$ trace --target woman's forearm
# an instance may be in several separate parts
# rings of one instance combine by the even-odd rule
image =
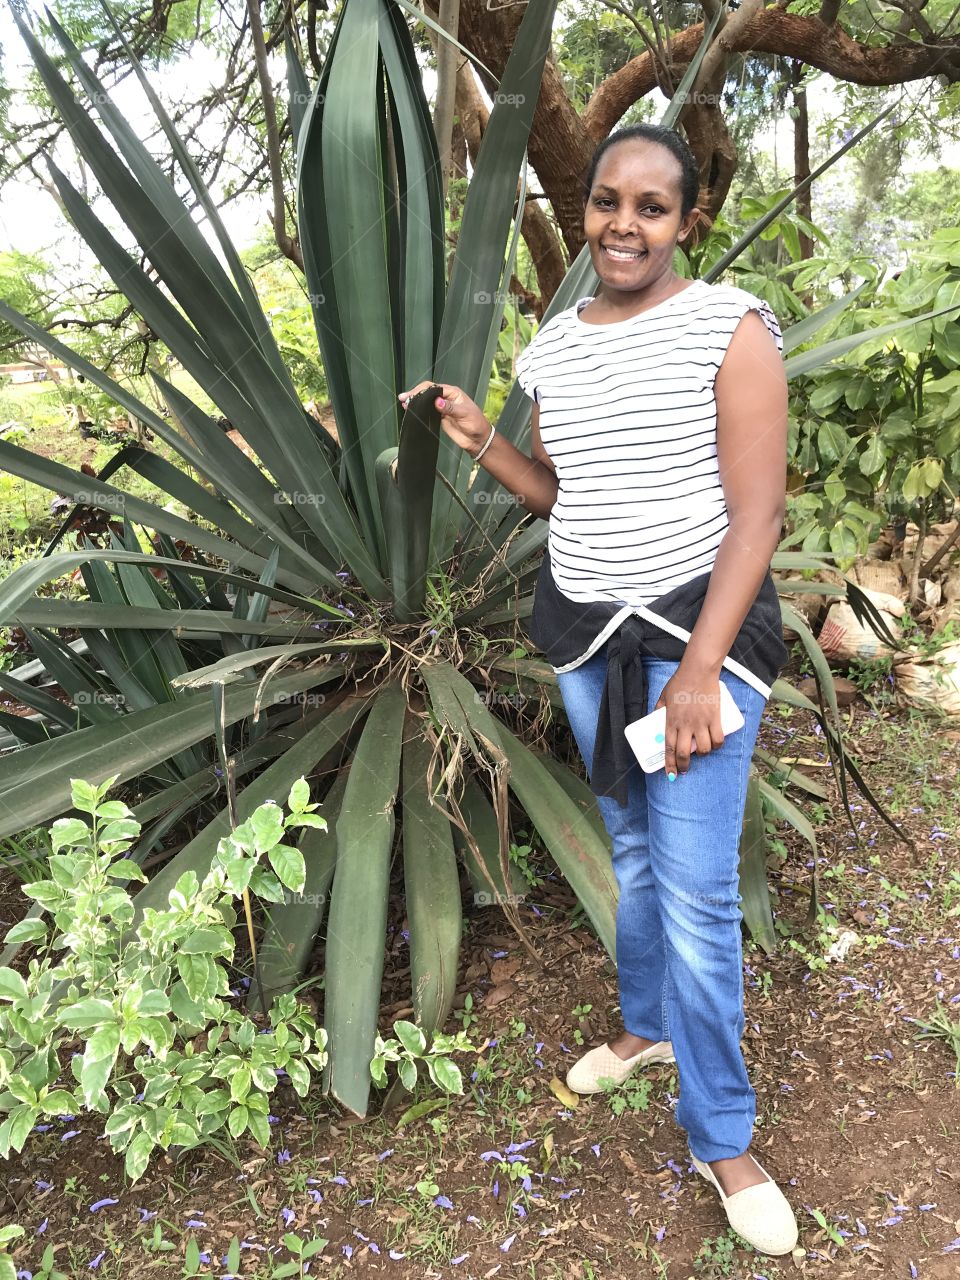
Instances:
[[[484,468],[507,489],[533,514],[543,519],[548,519],[557,497],[559,481],[553,470],[542,463],[529,457],[514,446],[498,430],[478,463]]]

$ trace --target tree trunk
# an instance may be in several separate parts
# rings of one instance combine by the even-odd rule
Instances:
[[[793,88],[792,94],[795,111],[794,122],[794,185],[798,184],[810,176],[809,141],[809,122],[806,90],[802,87],[803,63],[795,61],[792,68]],[[811,190],[808,185],[796,198],[796,208],[800,216],[812,221],[812,203]],[[806,260],[813,255],[813,242],[810,236],[801,230],[799,234],[801,257]]]
[[[457,65],[462,56],[455,45],[433,33],[437,58],[437,71],[438,83],[433,122],[439,150],[443,196],[446,198],[452,163],[451,146],[457,87]],[[459,39],[459,22],[460,0],[439,0],[438,24],[453,37]]]

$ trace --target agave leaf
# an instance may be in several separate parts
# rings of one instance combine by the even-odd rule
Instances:
[[[8,672],[0,671],[0,688],[11,697],[42,715],[46,720],[67,730],[73,730],[77,728],[80,718],[75,709],[68,706],[42,689],[37,689]],[[44,741],[50,736],[44,734]]]
[[[413,716],[408,716],[407,735],[403,745],[402,776],[404,888],[409,927],[411,981],[414,1017],[430,1041],[432,1032],[443,1030],[455,999],[462,923],[461,893],[450,823],[443,809],[432,803],[427,776],[431,750]]]
[[[400,684],[392,682],[379,689],[353,756],[337,826],[337,859],[326,940],[325,997],[323,1023],[331,1040],[323,1088],[358,1117],[366,1114],[371,1083],[369,1064],[373,1055],[380,1003],[389,884],[389,862],[395,827],[394,805],[398,790],[406,696]]]
[[[955,303],[949,306],[930,311],[918,316],[902,318],[891,323],[832,340],[812,349],[791,357],[783,363],[788,378],[796,377],[813,371],[849,353],[864,342],[894,333],[908,327],[958,310],[960,303]]]
[[[783,761],[775,754],[759,746],[754,747],[754,756],[765,763],[774,771],[784,776],[783,786],[793,786],[821,800],[827,800],[829,794],[826,788],[801,770]]]
[[[739,882],[742,914],[749,933],[768,956],[776,952],[777,940],[770,900],[766,866],[767,846],[761,799],[760,782],[755,771],[751,768],[747,788],[739,857]]]
[[[150,154],[128,122],[126,114],[116,106],[109,92],[82,58],[79,51],[48,8],[47,17],[53,32],[62,47],[79,82],[111,134],[118,149],[145,192],[170,223],[177,226],[178,236],[207,276],[215,283],[225,302],[233,307],[240,322],[247,326],[251,337],[255,337],[256,330],[218,261],[192,218],[183,219],[183,204],[166,175]],[[136,70],[138,65],[135,55],[115,22],[113,27],[123,43],[131,66]],[[140,81],[155,101],[145,77]],[[106,5],[101,4],[111,21],[112,15]]]
[[[123,165],[73,95],[65,80],[22,22],[17,22],[60,116],[103,189],[188,317],[203,329],[207,341],[220,366],[231,371],[249,401],[267,425],[275,446],[265,460],[289,495],[310,494],[317,500],[302,505],[302,516],[320,538],[332,537],[371,596],[385,599],[387,590],[360,534],[354,516],[330,469],[330,461],[279,360],[265,359],[258,343],[262,335],[252,335],[239,314],[234,291],[227,300],[222,291],[229,282],[223,273],[216,280],[207,273],[181,235],[182,224],[189,216],[183,207],[173,223]]]
[[[312,292],[325,300],[329,288],[336,310],[328,325],[337,335],[338,369],[327,366],[327,342],[318,316],[317,325],[329,384],[332,389],[341,373],[357,399],[354,412],[342,419],[336,402],[335,409],[346,468],[363,530],[380,564],[387,563],[387,549],[380,509],[371,488],[376,459],[397,441],[396,349],[390,288],[379,115],[366,105],[380,100],[380,0],[355,0],[341,8],[328,57],[304,127],[299,183],[301,240],[310,246],[304,257]]]
[[[500,862],[499,850],[500,844],[497,818],[489,799],[471,773],[465,771],[463,796],[456,801],[467,832],[454,823],[453,836],[457,850],[463,860],[470,882],[474,907],[492,905],[509,896],[520,898],[525,890],[525,882],[515,861],[509,863],[509,888],[507,888]]]
[[[444,674],[475,734],[499,748],[509,764],[509,784],[582,904],[599,937],[615,962],[615,924],[618,893],[609,848],[584,821],[576,804],[538,759],[507,727],[492,716],[468,680],[446,664],[436,664],[447,669]]]
[[[174,703],[127,714],[121,724],[96,725],[19,751],[6,759],[0,781],[0,838],[50,820],[70,807],[70,778],[76,774],[78,759],[82,759],[84,777],[96,785],[115,775],[122,781],[136,776],[186,747],[212,736],[214,729],[210,700],[204,693],[185,695]],[[293,673],[274,681],[260,700],[269,705],[342,674],[342,666],[321,672]],[[227,690],[225,697],[227,724],[233,723],[252,712],[257,690],[250,686]]]
[[[245,550],[241,547],[209,532],[197,524],[177,516],[154,504],[131,495],[105,482],[94,479],[0,438],[0,465],[4,470],[55,492],[65,494],[83,505],[111,511],[120,516],[127,515],[150,528],[162,530],[210,554],[258,572],[266,557]]]
[[[586,781],[555,757],[546,753],[536,752],[536,759],[561,786],[579,810],[582,818],[591,827],[597,838],[608,848],[612,860],[612,844],[601,814],[597,806],[597,798]]]
[[[198,563],[126,551],[85,549],[81,551],[60,552],[35,562],[27,562],[11,572],[0,584],[0,619],[15,618],[17,609],[31,598],[42,585],[72,571],[79,565],[113,562],[141,563],[149,568],[175,568],[183,573],[241,586],[248,586],[250,580],[239,575]],[[264,588],[274,599],[310,613],[327,613],[346,620],[350,619],[342,611],[321,601],[276,588]]]
[[[798,347],[811,340],[818,331],[825,327],[845,311],[870,284],[870,280],[865,280],[851,291],[783,330],[783,354],[785,358]]]
[[[758,779],[758,786],[760,794],[777,816],[787,821],[811,845],[812,859],[810,894],[807,923],[812,923],[816,918],[819,900],[818,873],[817,866],[818,854],[816,836],[810,823],[802,811],[778,790],[762,779]]]
[[[324,652],[371,648],[383,648],[385,642],[375,636],[369,639],[345,637],[337,640],[264,647],[251,651],[228,656],[203,668],[196,668],[173,682],[179,687],[191,688],[226,682],[229,678],[252,666],[267,662],[274,662],[288,658],[301,659],[306,656]]]
[[[488,121],[465,202],[437,346],[435,368],[443,373],[444,380],[463,387],[474,398],[483,397],[490,370],[484,363],[488,335],[497,315],[506,246],[516,192],[518,174],[524,156],[548,54],[556,0],[532,0],[527,4],[502,76],[498,96]],[[433,548],[435,557],[444,558],[462,522],[445,488],[437,488],[434,499]],[[467,453],[445,435],[440,442],[438,469],[458,491],[464,492],[472,462]]]
[[[310,90],[306,75],[292,38],[289,22],[284,29],[284,40],[287,86],[288,92],[288,110],[292,141],[295,154],[303,121],[306,115],[306,107],[310,97]]]
[[[437,335],[441,326],[446,294],[446,246],[440,161],[435,133],[410,32],[395,2],[384,7],[392,39],[382,39],[381,49],[389,92],[393,136],[403,141],[396,157],[398,235],[391,279],[397,284],[401,299],[396,305],[398,361],[402,387],[409,387],[431,373]]]

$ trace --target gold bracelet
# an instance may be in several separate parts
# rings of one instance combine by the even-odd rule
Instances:
[[[491,425],[491,429],[490,434],[483,446],[477,455],[473,455],[474,460],[479,460],[491,443],[496,430],[495,425]]]

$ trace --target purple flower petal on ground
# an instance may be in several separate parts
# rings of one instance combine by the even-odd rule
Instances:
[[[78,1130],[70,1130],[61,1135],[61,1142],[67,1141],[79,1135],[80,1131]]]
[[[480,1158],[485,1161],[495,1158],[499,1159],[503,1159],[503,1157],[499,1151],[492,1150],[484,1153],[481,1153]]]
[[[943,1253],[948,1253],[960,1250],[960,1237],[956,1237],[951,1243],[944,1247]]]
[[[345,1176],[341,1174],[331,1176],[330,1181],[343,1185],[349,1185],[349,1179]]]
[[[481,1220],[473,1214],[468,1214],[466,1217],[466,1221],[476,1225],[481,1225]]]
[[[666,1230],[665,1226],[660,1226],[655,1234],[655,1238],[658,1243],[662,1241],[665,1236]]]
[[[118,1199],[114,1198],[105,1198],[91,1204],[88,1210],[92,1213],[96,1212],[105,1207],[119,1203]]]
[[[207,1223],[201,1219],[191,1218],[185,1222],[186,1228],[193,1229],[207,1228]]]
[[[434,1197],[433,1203],[439,1206],[447,1209],[451,1209],[454,1207],[452,1201],[446,1196],[441,1194]]]
[[[451,1265],[459,1265],[469,1257],[470,1253],[468,1252],[450,1259]]]
[[[157,1215],[157,1211],[151,1211],[141,1207],[139,1210],[141,1224],[153,1220]]]
[[[37,1228],[35,1233],[38,1235],[44,1233],[48,1227],[49,1219],[45,1218]]]
[[[500,1250],[505,1252],[509,1250],[513,1243],[516,1237],[516,1232],[507,1237],[499,1246]]]
[[[284,1148],[277,1155],[276,1160],[277,1164],[284,1164],[291,1161],[291,1156],[288,1149]]]
[[[99,1268],[101,1262],[106,1255],[106,1249],[97,1254],[89,1263],[87,1268],[92,1270]]]
[[[54,1183],[41,1179],[37,1179],[35,1182],[35,1187],[38,1192],[44,1192],[52,1189]]]
[[[295,1212],[288,1207],[283,1207],[281,1211],[285,1227],[290,1225],[296,1218]]]
[[[394,1152],[395,1148],[389,1148],[384,1151],[378,1154],[377,1159],[381,1161],[386,1158]]]
[[[915,1265],[912,1260],[909,1261],[909,1265],[911,1280],[917,1280],[918,1275],[918,1271]]]
[[[348,1244],[344,1244],[340,1247],[342,1251],[348,1259],[352,1257],[353,1251],[353,1247]]]
[[[499,1180],[497,1179],[494,1183],[492,1189],[492,1194],[494,1198],[497,1198],[499,1191]]]
[[[506,1147],[506,1151],[511,1154],[522,1151],[533,1145],[534,1140],[530,1139],[520,1143],[511,1143]]]
[[[399,1260],[404,1258],[407,1256],[405,1252],[402,1252],[395,1249],[389,1249],[389,1257],[393,1260]],[[455,1259],[450,1261],[456,1261]]]
[[[598,1143],[592,1145],[590,1149],[592,1150],[595,1156],[599,1157],[600,1153],[600,1144]]]

